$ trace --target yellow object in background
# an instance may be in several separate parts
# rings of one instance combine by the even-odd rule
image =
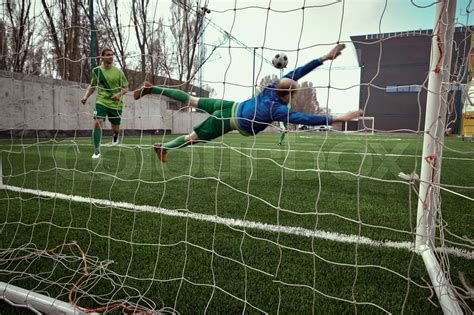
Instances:
[[[464,137],[474,137],[474,111],[469,111],[471,112],[464,112],[462,115],[461,135]]]

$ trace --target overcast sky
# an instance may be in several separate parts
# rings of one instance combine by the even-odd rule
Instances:
[[[324,54],[339,41],[346,43],[347,47],[341,56],[334,62],[330,71],[328,62],[299,81],[313,81],[321,106],[329,107],[333,113],[340,113],[358,108],[360,75],[355,50],[350,40],[350,36],[425,29],[432,29],[434,22],[435,0],[265,0],[209,0],[209,8],[211,12],[206,16],[212,23],[225,30],[241,42],[230,42],[231,48],[222,33],[218,32],[211,24],[207,24],[205,31],[205,41],[208,53],[217,44],[225,43],[215,51],[204,67],[203,80],[217,91],[216,97],[237,101],[243,101],[252,95],[253,63],[253,53],[243,48],[242,43],[249,48],[258,47],[257,52],[270,60],[278,51],[284,51],[289,57],[288,71]],[[160,16],[169,17],[170,0],[150,1],[148,16],[156,22]],[[474,8],[470,0],[458,0],[456,13],[458,26],[472,24],[472,18],[465,11]],[[257,57],[256,64],[256,82],[266,75],[273,74],[279,75],[279,71]],[[124,25],[132,25],[129,2],[124,0],[121,15]],[[129,42],[128,48],[129,54],[138,53],[132,28],[127,26]],[[327,89],[329,82],[335,89]]]
[[[433,1],[419,0],[349,0],[345,1],[325,0],[291,0],[283,1],[237,0],[210,0],[208,5],[212,12],[206,16],[221,28],[226,30],[248,47],[260,47],[257,51],[270,61],[277,51],[285,51],[289,58],[288,71],[324,54],[338,41],[347,43],[347,49],[333,64],[334,69],[330,71],[328,62],[299,81],[309,80],[315,84],[320,106],[328,106],[334,114],[358,108],[360,75],[354,48],[349,36],[433,28],[435,7]],[[228,49],[228,41],[217,50],[204,67],[203,79],[216,89],[217,97],[238,101],[244,100],[252,95],[253,61],[253,52],[238,47],[240,43],[230,42],[234,48]],[[213,45],[223,42],[223,36],[211,25],[207,25],[205,35],[205,41],[209,52]],[[257,58],[256,67],[256,81],[269,74],[279,74],[279,71]],[[464,25],[471,23],[465,10],[470,0],[458,0],[457,11],[458,23]],[[169,7],[168,1],[160,1],[156,10],[165,16]],[[328,89],[329,80],[336,89]]]

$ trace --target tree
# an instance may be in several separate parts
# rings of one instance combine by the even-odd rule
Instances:
[[[260,80],[260,83],[259,83],[257,92],[259,92],[263,90],[263,88],[272,83],[273,81],[278,80],[278,79],[277,75],[273,74],[274,75],[267,75]]]
[[[313,87],[313,83],[306,81],[301,84],[297,93],[293,97],[290,101],[291,107],[295,110],[301,112],[312,114],[319,112],[319,103],[316,95],[316,91]],[[279,78],[275,75],[267,75],[261,79],[255,94],[257,94],[262,91],[264,87],[270,84],[275,80]]]
[[[7,64],[8,46],[7,39],[6,26],[4,21],[0,21],[0,70],[8,70]]]
[[[45,0],[41,0],[45,15],[46,15],[45,25],[49,33],[48,36],[51,40],[53,45],[53,51],[56,61],[56,68],[58,76],[65,80],[80,81],[82,74],[81,70],[82,46],[81,38],[87,35],[87,28],[84,24],[84,20],[80,18],[88,13],[81,11],[83,7],[80,0],[56,0],[54,4],[48,5]]]
[[[217,93],[213,87],[207,84],[203,84],[202,88],[205,90],[207,90],[209,93],[209,97],[211,98],[216,96],[217,94]]]
[[[174,0],[170,8],[171,13],[171,17],[169,21],[171,35],[174,45],[171,51],[171,55],[165,55],[171,57],[175,56],[173,61],[167,63],[174,71],[177,79],[186,83],[183,89],[188,91],[190,81],[194,78],[200,67],[197,60],[199,39],[202,33],[203,21],[206,11],[201,8],[207,7],[208,0],[198,0],[195,7],[190,0]],[[167,36],[163,31],[162,36]]]
[[[7,0],[6,3],[6,16],[8,23],[5,27],[11,31],[4,32],[10,45],[10,49],[8,53],[9,58],[5,58],[5,68],[15,72],[22,72],[25,70],[25,66],[31,47],[33,32],[33,25],[30,21],[31,0],[25,0],[12,2],[11,0]]]
[[[162,75],[167,77],[171,79],[175,70],[176,61],[173,55],[173,45],[169,44],[168,36],[166,34],[166,28],[164,24],[163,18],[160,18],[157,23],[157,25],[153,33],[158,35],[155,37],[151,37],[150,47],[151,69],[152,74]]]
[[[290,102],[294,110],[305,113],[312,114],[319,112],[319,103],[316,95],[316,91],[313,87],[313,82],[304,81],[300,86],[298,91]]]
[[[110,43],[110,48],[114,51],[117,56],[117,61],[122,69],[127,69],[127,61],[126,42],[128,41],[127,32],[122,32],[122,27],[120,22],[119,5],[119,0],[99,0],[98,4],[100,16],[99,24],[95,24],[101,26],[100,21],[103,21],[103,27],[104,32],[101,32],[103,38],[102,45],[109,45],[106,43]]]
[[[132,17],[137,41],[140,52],[140,65],[142,74],[145,75],[146,69],[146,54],[147,56],[146,48],[148,44],[148,36],[149,34],[147,18],[147,8],[149,4],[149,0],[132,0]]]

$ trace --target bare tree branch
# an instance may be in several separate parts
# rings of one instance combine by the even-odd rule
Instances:
[[[81,50],[82,43],[81,39],[86,32],[81,17],[81,9],[80,0],[59,0],[55,2],[58,6],[48,6],[45,0],[41,0],[46,16],[46,26],[49,31],[48,36],[53,40],[54,51],[58,73],[61,78],[68,80],[77,81],[81,80]],[[58,15],[55,22],[55,13]]]
[[[33,33],[31,24],[29,18],[31,7],[31,0],[21,0],[23,1],[13,3],[10,1],[6,1],[8,19],[9,17],[9,28],[11,29],[10,40],[12,48],[10,66],[6,65],[8,69],[9,67],[16,72],[23,72],[24,70],[26,61],[30,50]]]

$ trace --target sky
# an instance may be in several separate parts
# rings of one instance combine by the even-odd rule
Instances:
[[[340,113],[359,108],[359,94],[360,74],[355,49],[349,36],[426,29],[432,29],[435,21],[434,13],[436,0],[209,0],[208,8],[212,11],[205,16],[213,23],[207,22],[204,35],[207,53],[218,46],[203,67],[203,82],[216,90],[213,97],[236,101],[242,101],[252,96],[252,86],[267,75],[280,75],[280,71],[257,56],[254,75],[253,49],[268,60],[272,59],[275,54],[282,51],[288,55],[289,63],[283,74],[316,58],[320,57],[327,52],[339,41],[347,44],[343,54],[332,63],[327,62],[299,81],[311,81],[315,87],[320,106],[327,108],[333,113]],[[138,53],[132,25],[129,1],[123,1],[121,16],[123,25],[128,25],[128,49],[130,54]],[[150,2],[148,15],[150,19],[157,21],[159,17],[168,18],[171,0],[156,0]],[[470,14],[466,14],[466,8],[472,10],[471,0],[457,0],[456,18],[457,26],[468,25],[472,23]],[[225,30],[239,40],[230,42],[213,25]],[[197,79],[193,84],[198,85]]]
[[[207,16],[212,23],[232,34],[240,43],[232,41],[229,48],[229,41],[211,25],[207,24],[205,32],[205,41],[208,52],[217,44],[224,43],[209,59],[203,69],[203,80],[217,91],[215,97],[237,101],[243,101],[252,95],[253,69],[253,48],[257,47],[257,52],[270,61],[279,50],[285,52],[289,58],[289,63],[285,73],[323,55],[338,42],[345,42],[347,47],[342,55],[333,62],[330,70],[330,61],[326,63],[300,80],[314,82],[320,106],[329,108],[333,114],[357,109],[359,105],[360,70],[350,36],[433,28],[435,7],[433,1],[419,0],[348,0],[344,1],[330,0],[279,0],[275,1],[245,0],[209,0],[208,8],[212,11]],[[255,66],[255,82],[259,82],[262,77],[271,74],[279,75],[280,72],[257,56]],[[456,14],[458,24],[469,25],[469,15],[465,12],[470,0],[458,0]],[[241,43],[249,47],[250,51],[242,48]],[[166,8],[165,0],[161,4]],[[328,85],[335,87],[329,90]]]

